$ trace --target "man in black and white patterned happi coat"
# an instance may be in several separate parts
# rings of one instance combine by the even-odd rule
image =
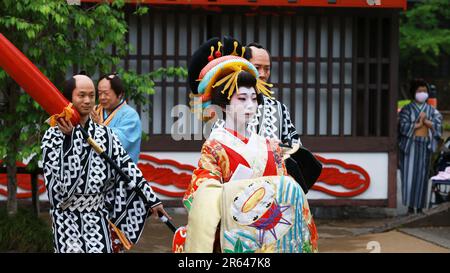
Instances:
[[[52,226],[55,252],[80,252],[84,253],[103,252],[113,252],[109,221],[121,230],[131,243],[137,242],[143,230],[146,218],[152,213],[155,217],[159,211],[168,217],[160,201],[151,188],[136,165],[130,158],[118,139],[112,132],[110,128],[92,122],[89,115],[95,104],[95,88],[91,79],[84,75],[77,75],[65,82],[64,95],[73,105],[80,114],[80,125],[75,126],[59,118],[58,125],[47,130],[42,140],[44,177],[51,206],[50,212],[53,222]],[[127,184],[115,170],[96,153],[83,137],[79,126],[83,126],[89,134],[115,163],[130,177],[132,183]],[[135,187],[139,188],[145,195],[146,201],[136,194]]]
[[[290,118],[289,110],[286,105],[275,99],[264,96],[264,104],[260,105],[253,121],[249,125],[250,129],[257,132],[261,135],[266,137],[278,139],[282,144],[287,144],[296,150],[301,143],[300,138]],[[269,81],[271,70],[271,64],[269,52],[262,46],[256,43],[251,43],[247,46],[246,57],[255,67],[258,70],[259,78],[265,82]]]
[[[275,139],[291,148],[283,148],[285,163],[288,173],[299,183],[305,193],[310,189],[301,173],[298,162],[294,160],[291,156],[297,152],[302,144],[299,136],[291,120],[289,111],[286,105],[275,99],[264,96],[264,103],[259,106],[253,120],[249,122],[248,129],[268,138]],[[246,53],[245,57],[253,64],[258,71],[259,77],[263,82],[268,82],[271,74],[271,62],[269,52],[264,47],[257,43],[249,43],[246,48]]]

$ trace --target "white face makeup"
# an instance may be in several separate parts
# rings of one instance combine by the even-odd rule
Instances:
[[[257,97],[257,93],[253,87],[239,87],[238,92],[233,94],[230,100],[230,104],[226,107],[227,109],[225,110],[228,123],[232,122],[237,128],[245,127],[245,124],[248,123],[253,116],[256,112],[258,106]]]

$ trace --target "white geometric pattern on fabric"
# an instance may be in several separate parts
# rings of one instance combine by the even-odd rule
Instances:
[[[80,220],[76,214],[71,215],[71,217],[65,217],[64,213],[57,210],[53,210],[53,216],[55,223],[56,221],[57,236],[59,244],[59,248],[60,252],[76,253],[80,253],[84,252],[83,247],[84,247],[81,234],[79,231],[80,227],[79,224],[79,220]]]
[[[280,130],[277,126],[277,116],[276,118],[277,109],[275,108],[276,104],[270,102],[272,101],[267,99],[263,101],[265,102],[265,103],[263,107],[263,114],[262,119],[260,122],[261,125],[259,134],[266,137],[273,139],[280,139],[278,131]]]
[[[66,201],[62,203],[60,203],[59,209],[65,210],[67,209],[71,211],[87,212],[96,211],[103,208],[104,204],[104,197],[102,194],[92,195],[84,195],[74,194]]]
[[[86,243],[86,252],[91,253],[100,253],[105,247],[105,243],[110,243],[109,241],[105,242],[101,239],[106,237],[102,234],[101,227],[101,217],[100,217],[94,213],[84,213],[82,217],[83,217],[83,238]]]
[[[147,209],[143,204],[142,202],[132,202],[132,208],[133,208],[129,213],[127,218],[126,219],[125,223],[121,224],[120,226],[122,231],[127,234],[127,237],[131,240],[135,240],[139,237],[140,237],[142,229],[139,228],[140,224],[141,223],[145,221],[144,216]]]
[[[252,120],[249,124],[252,130],[265,137],[280,139],[282,143],[292,143],[292,145],[297,144],[297,143],[301,144],[300,138],[290,118],[290,115],[287,106],[277,100],[263,97],[264,103],[259,106],[257,112]]]
[[[135,194],[134,190],[96,153],[84,139],[78,127],[75,128],[71,136],[64,136],[57,127],[49,128],[42,139],[42,146],[44,162],[44,176],[51,207],[53,222],[55,252],[112,252],[110,233],[107,222],[108,218],[126,233],[132,243],[136,243],[141,235],[150,207],[161,203],[143,177],[142,173],[132,161],[110,129],[101,125],[95,124],[89,121],[88,133],[122,170],[129,175],[134,185],[140,185],[148,200],[143,200]]]
[[[302,145],[299,135],[291,120],[289,111],[286,105],[279,102],[277,102],[281,104],[283,115],[282,122],[283,120],[282,133],[282,137],[283,143],[289,143],[289,139],[293,147],[296,144]]]

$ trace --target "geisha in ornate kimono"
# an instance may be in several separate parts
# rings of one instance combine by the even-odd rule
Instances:
[[[183,201],[188,211],[188,225],[177,230],[173,243],[173,252],[216,252],[235,253],[274,252],[278,253],[291,252],[317,252],[317,231],[304,193],[298,183],[291,177],[287,175],[278,142],[269,140],[247,129],[247,124],[256,112],[258,104],[262,102],[262,96],[271,94],[265,83],[258,81],[258,72],[252,64],[241,57],[245,49],[234,39],[231,44],[222,44],[218,38],[213,38],[201,46],[193,56],[189,69],[192,98],[201,98],[200,102],[191,103],[191,107],[204,109],[210,105],[216,105],[224,113],[224,121],[219,122],[203,145],[198,166],[194,171],[191,183],[185,194]],[[219,116],[223,113],[214,113]]]

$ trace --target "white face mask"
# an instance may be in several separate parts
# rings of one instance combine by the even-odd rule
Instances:
[[[415,98],[417,102],[422,103],[424,103],[428,98],[428,93],[424,92],[419,92],[415,94]]]

